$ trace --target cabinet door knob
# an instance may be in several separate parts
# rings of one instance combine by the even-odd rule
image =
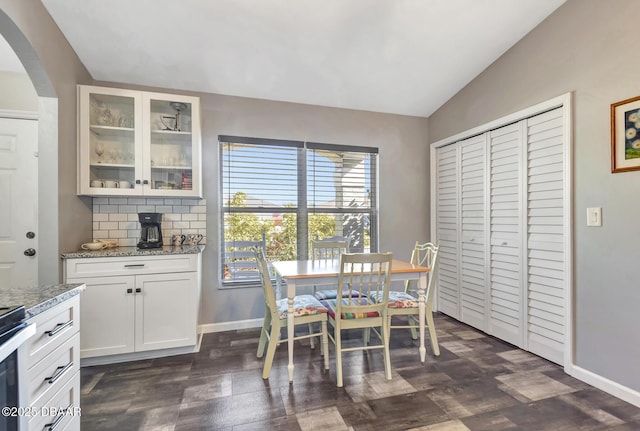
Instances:
[[[135,289],[136,293],[141,293],[141,288],[137,288]]]
[[[32,248],[27,248],[29,249],[24,250],[24,255],[30,257],[35,256],[36,254],[36,250]]]
[[[147,180],[143,180],[143,184],[149,184],[149,181]]]
[[[128,294],[129,294],[133,293],[133,289],[129,288],[126,290],[127,295]]]
[[[141,184],[141,180],[137,179],[135,181],[136,184]]]

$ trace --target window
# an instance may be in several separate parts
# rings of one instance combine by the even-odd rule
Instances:
[[[310,239],[345,236],[350,238],[350,250],[356,252],[377,251],[377,210],[376,206],[377,148],[345,146],[329,144],[227,136],[220,136],[221,193],[222,245],[221,254],[225,285],[234,285],[258,281],[258,277],[247,270],[235,269],[238,265],[228,265],[238,254],[239,246],[249,241],[262,244],[269,260],[307,259]]]

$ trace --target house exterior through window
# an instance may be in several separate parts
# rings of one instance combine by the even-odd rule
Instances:
[[[252,242],[264,248],[268,261],[308,259],[309,241],[335,236],[349,237],[350,252],[377,252],[377,190],[378,148],[230,136],[219,136],[221,187],[221,260],[224,287],[258,283],[259,278],[248,262],[245,269],[233,261],[243,259],[238,246]]]

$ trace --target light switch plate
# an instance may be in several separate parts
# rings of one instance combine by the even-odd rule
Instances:
[[[587,208],[587,226],[596,226],[594,227],[602,226],[602,208],[598,207],[594,207],[596,208]]]

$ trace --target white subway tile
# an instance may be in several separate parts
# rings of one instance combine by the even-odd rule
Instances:
[[[119,212],[122,213],[135,213],[137,209],[137,206],[135,205],[119,205]]]
[[[105,239],[109,238],[109,231],[104,230],[94,230],[93,233],[93,238],[96,239]]]
[[[190,228],[195,229],[205,229],[206,227],[206,222],[195,221],[191,221],[190,224]]]
[[[184,205],[182,206],[173,206],[173,212],[176,213],[182,214],[183,213],[189,213],[190,211],[190,207],[188,206],[184,206]]]
[[[167,213],[163,215],[163,220],[170,221],[179,221],[182,219],[182,215],[181,214]]]
[[[190,212],[193,213],[206,213],[206,206],[192,206]]]
[[[172,205],[170,206],[177,205],[181,205],[181,199],[175,198],[171,198],[173,199],[164,199],[164,205]]]
[[[95,221],[92,223],[93,225],[92,229],[94,230],[98,230],[100,226],[100,222]]]
[[[127,238],[127,234],[128,234],[126,230],[110,230],[109,233],[109,238]]]
[[[153,205],[138,205],[137,210],[138,213],[145,212],[155,212],[155,206]]]
[[[146,205],[164,205],[164,199],[162,198],[147,198],[146,201]]]
[[[96,197],[98,198],[93,198],[93,203],[94,207],[97,205],[109,204],[109,198],[105,197]]]
[[[127,219],[127,214],[119,213],[111,213],[113,214],[109,214],[109,221],[126,221]]]
[[[102,204],[104,205],[99,205],[99,212],[104,213],[117,213],[118,211],[118,205],[112,205]]]
[[[118,222],[100,222],[100,229],[103,230],[117,230],[118,228]]]
[[[123,230],[127,230],[136,229],[136,223],[134,222],[122,221],[124,222],[119,222],[118,229]]]
[[[133,230],[128,230],[127,233],[127,237],[132,238],[139,238],[141,234],[141,233],[140,229],[135,229]]]
[[[127,198],[117,197],[113,197],[109,198],[109,204],[115,205],[126,204],[127,204]]]
[[[173,207],[169,205],[156,205],[156,209],[155,212],[164,213],[162,214],[170,212],[173,210]]]
[[[109,215],[110,214],[94,212],[93,215],[93,221],[96,222],[104,221],[108,221]]]
[[[146,203],[146,199],[144,198],[136,197],[134,198],[128,198],[127,200],[127,204],[130,205],[145,205]]]
[[[198,214],[182,214],[182,221],[197,221],[198,219]]]
[[[190,224],[187,220],[187,222],[180,221],[177,221],[173,222],[173,228],[176,229],[185,229],[190,228]]]
[[[201,221],[206,221],[207,217],[207,214],[205,213],[202,213],[198,214],[198,220]]]
[[[127,220],[130,221],[139,221],[139,218],[137,213],[130,213],[128,214],[127,215]]]

